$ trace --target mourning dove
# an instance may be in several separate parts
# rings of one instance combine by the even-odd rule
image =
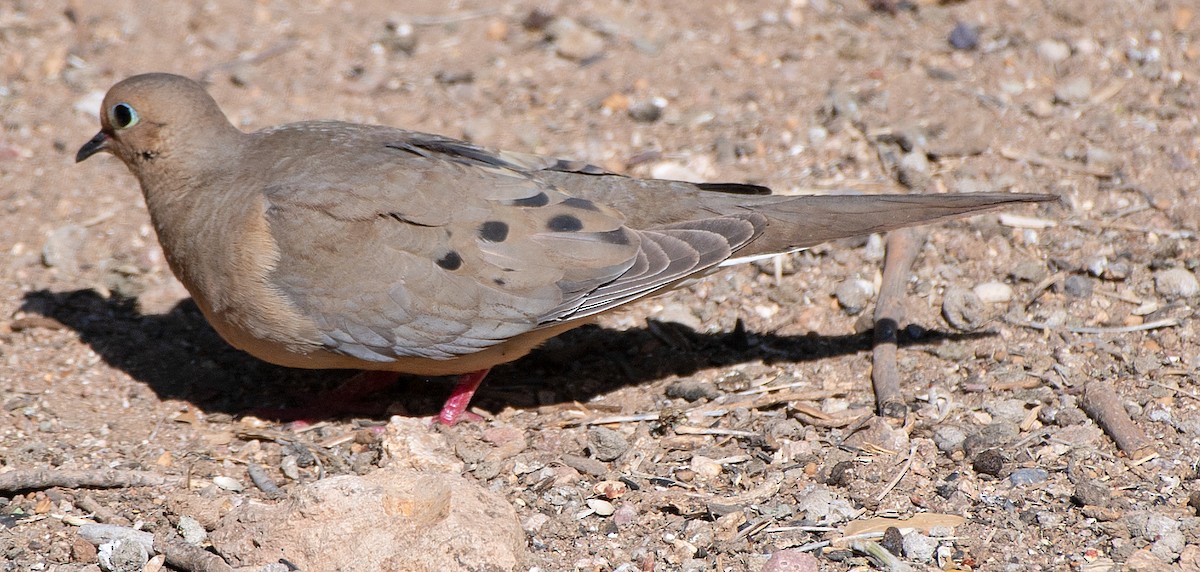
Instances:
[[[634,179],[583,163],[487,149],[451,138],[388,127],[329,121],[297,122],[246,134],[234,127],[200,84],[181,76],[157,73],[134,76],[113,85],[102,102],[100,131],[77,151],[76,161],[107,151],[122,160],[138,180],[167,261],[212,326],[228,343],[270,363],[297,368],[354,368],[433,376],[462,375],[438,418],[444,423],[455,423],[489,368],[521,357],[552,336],[593,321],[600,314],[736,262],[809,247],[828,240],[942,220],[1013,203],[1048,201],[1049,195],[991,193],[919,195],[778,196],[761,186]]]

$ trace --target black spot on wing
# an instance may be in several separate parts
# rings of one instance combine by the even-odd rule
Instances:
[[[541,207],[549,204],[549,198],[547,194],[543,192],[539,192],[538,194],[528,197],[512,200],[508,202],[509,205],[519,207]]]
[[[379,218],[390,219],[399,222],[422,227],[430,227],[434,225],[423,224],[412,220],[401,213],[395,212],[378,213]]]
[[[610,231],[594,233],[600,241],[608,244],[621,245],[629,245],[630,243],[631,232],[625,228],[620,228]]]
[[[479,227],[479,236],[484,240],[490,242],[503,242],[507,238],[509,231],[509,225],[501,221],[486,221]]]
[[[575,232],[583,229],[582,221],[577,217],[567,214],[561,214],[553,217],[547,223],[547,229],[553,232]]]
[[[599,209],[596,204],[589,200],[576,197],[572,197],[565,199],[562,203],[565,206],[594,212],[599,211]]]
[[[770,188],[764,186],[748,184],[734,183],[697,183],[696,186],[700,189],[706,191],[745,195],[769,195],[773,193]]]
[[[454,251],[449,251],[442,257],[436,261],[437,265],[448,271],[452,271],[456,270],[462,266],[463,261],[460,255]]]

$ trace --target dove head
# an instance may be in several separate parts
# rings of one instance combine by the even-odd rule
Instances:
[[[181,76],[162,73],[152,73],[130,77],[114,85],[105,96],[100,112],[101,130],[77,151],[76,162],[82,161],[99,152],[108,152],[120,158],[139,178],[158,168],[180,169],[188,167],[190,162],[219,162],[221,152],[229,152],[244,135],[230,123],[214,100],[199,83]]]

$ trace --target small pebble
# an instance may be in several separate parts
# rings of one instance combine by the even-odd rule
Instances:
[[[1085,160],[1086,164],[1099,167],[1112,167],[1115,158],[1112,152],[1099,147],[1089,146],[1086,151]]]
[[[42,261],[45,266],[52,268],[59,268],[69,272],[78,271],[78,252],[87,238],[87,230],[79,225],[64,225],[51,232],[43,246],[42,253]]]
[[[1111,488],[1097,480],[1085,479],[1077,483],[1071,498],[1072,502],[1080,506],[1090,506],[1107,507],[1111,502]]]
[[[835,296],[841,306],[847,314],[854,315],[863,311],[867,306],[875,294],[874,285],[870,282],[860,278],[851,278],[840,283],[835,290]]]
[[[972,291],[958,287],[949,287],[945,292],[943,298],[942,313],[948,324],[958,330],[974,330],[984,325],[987,320],[987,309],[981,299]]]
[[[605,46],[603,36],[569,18],[555,18],[546,28],[547,34],[553,38],[556,52],[564,58],[576,61],[585,61],[599,57],[603,53]]]
[[[146,547],[142,542],[128,538],[121,538],[110,544],[100,545],[98,552],[98,558],[102,568],[112,572],[141,572],[149,559],[149,555]]]
[[[592,498],[586,501],[587,506],[595,512],[595,514],[606,517],[612,515],[616,510],[613,504],[605,500]]]
[[[681,398],[689,402],[694,402],[701,399],[706,399],[713,400],[722,394],[712,382],[693,380],[695,379],[683,379],[673,383],[666,388],[665,392],[668,397],[675,398]]]
[[[1093,292],[1093,283],[1091,279],[1085,276],[1077,275],[1071,275],[1066,278],[1063,285],[1064,292],[1070,297],[1082,299],[1087,299],[1091,297]]]
[[[1013,471],[1009,477],[1010,483],[1014,486],[1021,486],[1037,484],[1049,479],[1049,474],[1046,470],[1039,468],[1021,468]]]
[[[1044,39],[1037,44],[1036,50],[1039,57],[1048,63],[1052,64],[1056,64],[1061,62],[1070,56],[1070,47],[1064,42],[1053,39]]]
[[[658,120],[662,117],[664,109],[667,107],[667,101],[663,98],[657,97],[649,100],[636,102],[630,106],[627,113],[634,120],[639,122],[650,123]]]
[[[820,568],[819,560],[810,553],[796,549],[786,549],[773,552],[770,558],[762,568],[762,572],[818,572]]]
[[[217,476],[212,479],[213,484],[224,490],[234,492],[239,492],[245,489],[243,484],[237,480],[226,476]]]
[[[613,522],[618,526],[622,527],[627,526],[636,522],[638,513],[636,507],[632,504],[628,503],[624,503],[618,508],[617,508],[613,516]]]
[[[966,434],[961,428],[950,425],[941,425],[934,430],[933,439],[938,450],[948,455],[958,450],[960,450],[966,438]]]
[[[925,152],[918,149],[903,156],[899,163],[897,171],[897,181],[907,188],[917,191],[929,190],[933,182],[930,172],[930,166],[928,158]]]
[[[883,537],[879,541],[880,545],[889,552],[897,556],[903,555],[903,537],[898,528],[893,526],[890,526],[885,529]]]
[[[183,540],[189,544],[200,546],[207,538],[207,532],[203,526],[194,518],[187,515],[181,516],[176,526]]]
[[[864,258],[868,260],[875,261],[883,260],[886,254],[886,248],[882,235],[877,233],[868,236],[866,244],[863,251]]]
[[[972,462],[972,468],[978,473],[994,476],[998,476],[1003,471],[1006,460],[1002,452],[997,449],[987,449],[976,455]]]
[[[1200,294],[1200,283],[1192,272],[1182,268],[1175,268],[1156,272],[1154,276],[1156,292],[1167,299],[1190,298]]]
[[[1012,287],[1001,282],[987,282],[976,285],[973,289],[974,294],[983,302],[988,304],[1005,303],[1011,300],[1013,292]]]
[[[948,40],[951,46],[959,50],[973,50],[977,48],[980,40],[978,27],[962,22],[957,22],[950,34]]]
[[[607,462],[615,460],[629,449],[629,444],[622,434],[613,430],[601,427],[592,427],[587,433],[588,448],[596,459]]]
[[[693,455],[690,462],[689,467],[698,476],[703,479],[711,479],[720,475],[723,471],[723,467],[713,459],[702,455]]]
[[[923,563],[932,561],[937,543],[929,537],[916,532],[911,532],[903,536],[902,546],[904,555],[907,558],[914,561]]]
[[[1071,104],[1083,103],[1089,100],[1092,94],[1093,87],[1089,78],[1081,76],[1067,80],[1058,86],[1055,92],[1055,100],[1060,103]]]
[[[1048,274],[1044,262],[1030,260],[1026,260],[1017,264],[1013,269],[1011,273],[1012,278],[1016,280],[1035,283],[1039,282],[1045,278]]]

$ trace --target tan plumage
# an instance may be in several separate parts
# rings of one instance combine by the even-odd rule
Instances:
[[[267,361],[292,367],[376,369],[430,375],[473,373],[518,358],[549,337],[589,321],[593,316],[713,270],[729,259],[792,250],[833,239],[940,220],[1011,203],[1045,201],[1051,196],[1005,194],[782,197],[754,185],[711,185],[627,178],[586,164],[489,150],[449,138],[385,127],[332,122],[294,123],[247,134],[235,129],[201,86],[179,75],[149,74],[129,78],[112,87],[102,104],[100,133],[80,149],[77,161],[106,150],[123,160],[139,181],[169,264],[217,331],[233,345]]]

